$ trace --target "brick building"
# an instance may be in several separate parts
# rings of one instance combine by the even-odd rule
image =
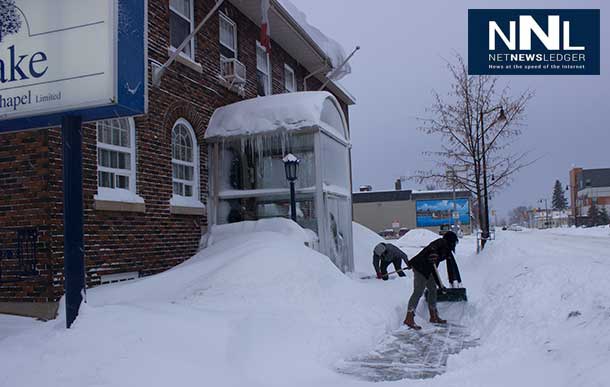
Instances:
[[[192,256],[207,225],[205,206],[208,193],[208,157],[204,136],[210,117],[218,107],[257,96],[307,90],[318,90],[322,85],[337,98],[346,117],[354,99],[338,84],[325,76],[332,68],[333,60],[280,2],[272,1],[269,13],[273,51],[269,53],[259,44],[261,12],[260,1],[226,1],[166,72],[158,89],[150,84],[152,64],[165,63],[175,46],[179,45],[214,6],[214,0],[148,0],[148,64],[149,74],[148,113],[143,116],[85,124],[83,130],[84,208],[86,278],[88,286],[131,279],[164,271]],[[52,318],[63,293],[63,212],[61,135],[59,127],[0,135],[0,312]]]
[[[600,210],[603,206],[610,213],[610,168],[598,169],[593,169],[573,168],[570,172],[570,182],[569,186],[570,192],[570,202],[572,211],[571,215],[578,225],[588,224],[588,219],[589,208],[594,202]]]

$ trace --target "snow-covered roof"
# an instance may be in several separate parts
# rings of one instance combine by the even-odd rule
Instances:
[[[312,25],[308,22],[306,14],[300,10],[289,0],[278,0],[279,4],[285,9],[309,36],[322,50],[328,58],[333,69],[337,69],[345,60],[347,57],[346,52],[342,45],[333,39],[329,37],[317,28]],[[349,63],[346,63],[344,67],[340,70],[333,74],[333,78],[340,79],[351,73],[351,67]]]
[[[305,14],[287,0],[271,0],[271,6],[269,14],[270,32],[272,40],[281,47],[311,74],[322,83],[329,81],[326,87],[344,103],[351,106],[356,103],[355,97],[349,93],[343,85],[336,81],[337,74],[333,74],[333,80],[329,80],[327,76],[344,61],[346,52],[340,44],[327,36],[308,22]],[[260,26],[261,18],[261,5],[260,0],[229,0],[236,7],[254,23]],[[340,75],[345,75],[350,65],[343,68]]]
[[[345,141],[349,141],[345,117],[335,97],[327,92],[296,92],[254,98],[227,105],[217,109],[212,116],[205,134],[205,139],[223,138],[237,136],[248,136],[277,131],[296,131],[314,128],[324,131]]]

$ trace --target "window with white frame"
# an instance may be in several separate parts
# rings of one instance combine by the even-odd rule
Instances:
[[[199,200],[198,177],[198,147],[193,129],[189,123],[183,119],[179,119],[174,126],[172,133],[172,154],[173,188],[173,194],[182,197],[197,201]]]
[[[286,63],[284,66],[284,86],[285,92],[295,92],[297,91],[297,87],[295,74],[294,70],[288,65]]]
[[[269,56],[265,48],[257,41],[256,45],[257,65],[257,92],[259,96],[265,96],[271,94],[271,76]]]
[[[131,191],[135,194],[136,189],[135,144],[135,126],[132,118],[121,118],[119,119],[113,119],[97,122],[98,182],[98,189],[125,190]]]
[[[193,4],[194,0],[170,0],[170,43],[173,48],[178,48],[182,43],[190,34],[193,30],[194,22],[194,13]],[[191,59],[194,59],[194,39],[192,39],[184,48],[182,52]]]
[[[227,59],[237,58],[237,28],[235,23],[229,17],[222,13],[219,13],[219,37],[221,58],[221,62]]]

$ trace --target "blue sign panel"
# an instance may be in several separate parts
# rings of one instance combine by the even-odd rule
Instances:
[[[552,10],[536,9],[470,9],[468,13],[468,72],[472,75],[486,74],[501,75],[600,75],[600,11],[593,9],[556,9]]]
[[[452,223],[452,213],[454,210],[454,200],[418,200],[416,203],[416,223],[417,227],[430,227],[439,226]],[[469,207],[469,203],[468,199],[456,199],[455,204],[455,210],[459,215],[459,219],[460,223],[466,225],[470,224]]]
[[[146,20],[146,1],[122,0],[59,0],[55,1],[27,0],[0,0],[3,13],[0,17],[0,63],[0,133],[36,128],[59,126],[63,117],[68,115],[81,117],[84,122],[116,117],[141,115],[146,112],[147,85],[146,42],[145,26]],[[60,19],[48,15],[64,15]]]

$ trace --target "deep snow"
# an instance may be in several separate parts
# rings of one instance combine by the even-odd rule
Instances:
[[[333,371],[343,360],[367,353],[399,327],[411,286],[411,277],[389,281],[353,279],[340,273],[327,258],[276,231],[253,231],[217,241],[187,262],[167,272],[137,281],[90,289],[88,300],[73,328],[65,331],[63,318],[0,337],[0,386],[164,386],[169,385],[258,386],[349,386],[369,383]],[[400,380],[398,385],[444,386],[607,386],[610,370],[610,238],[598,235],[559,235],[550,231],[500,232],[481,255],[474,255],[474,239],[465,237],[458,246],[457,256],[469,297],[462,321],[479,340],[480,345],[449,357],[446,372],[430,380]],[[369,242],[356,245],[358,255],[366,257],[365,247],[374,243],[372,235],[364,233]],[[417,322],[427,327],[423,301],[418,310]],[[441,316],[451,319],[453,315],[447,305],[440,305]],[[363,232],[354,232],[356,241]]]

